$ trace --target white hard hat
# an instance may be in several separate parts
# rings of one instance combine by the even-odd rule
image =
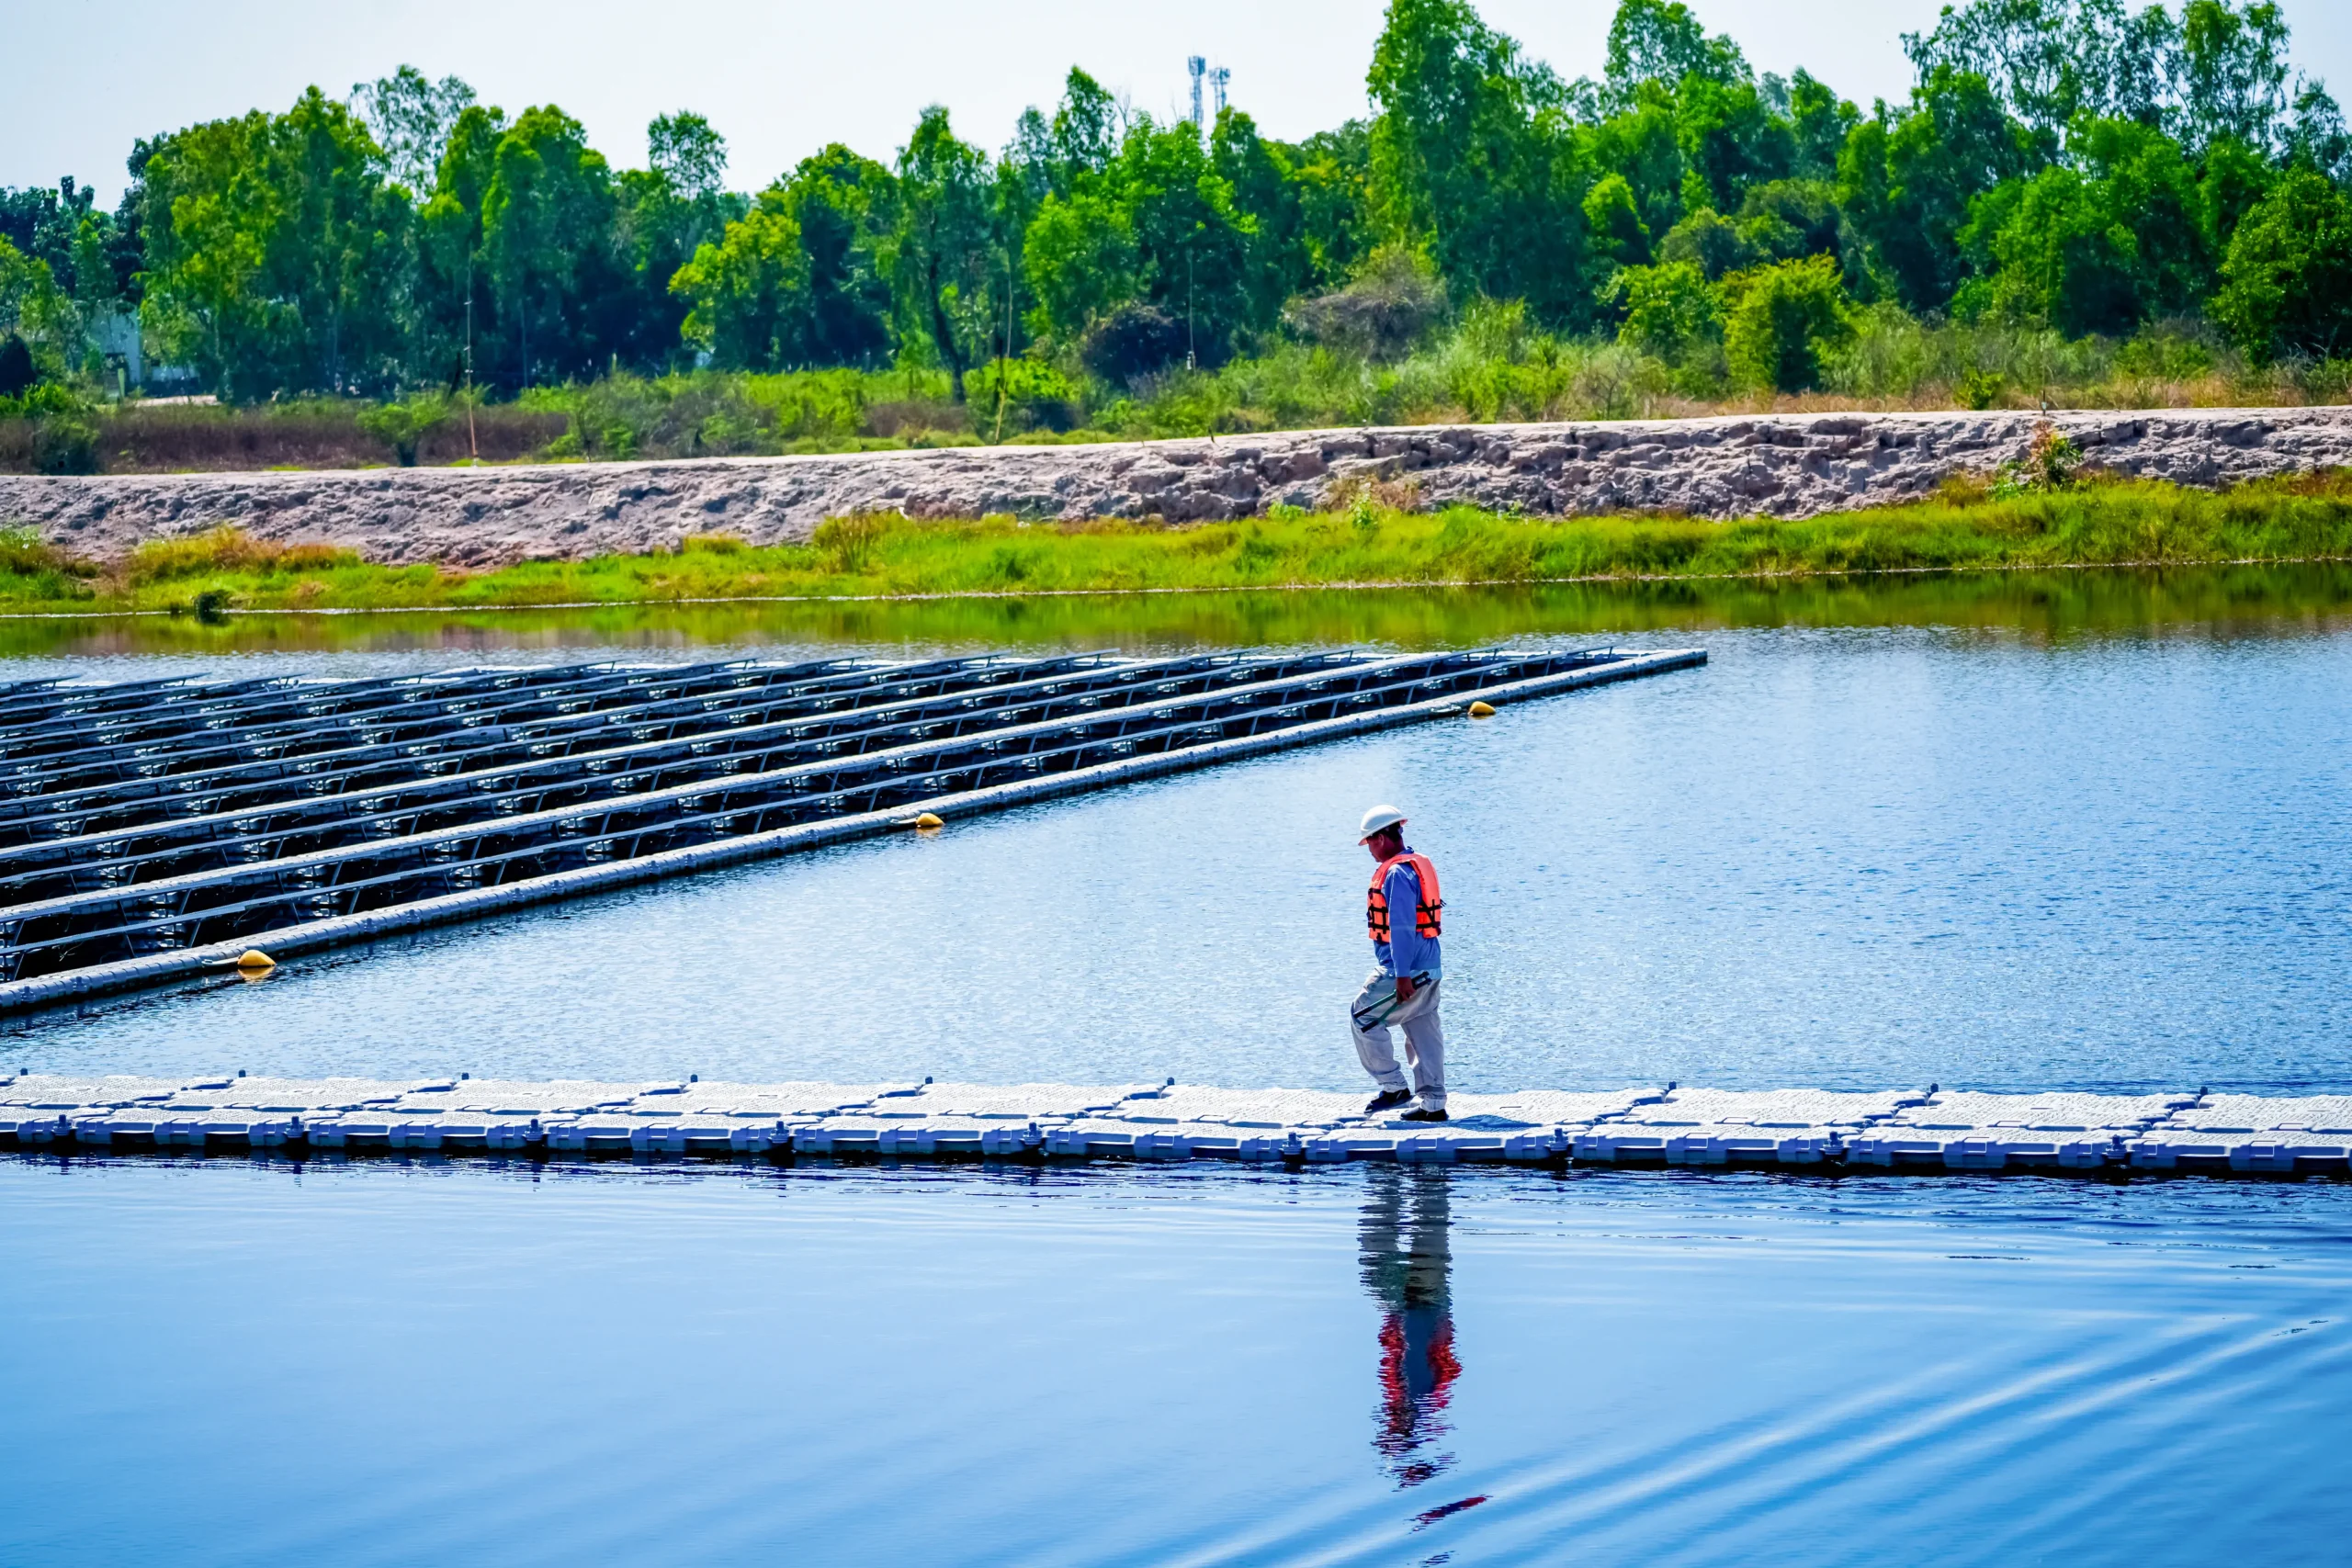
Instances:
[[[1373,807],[1363,817],[1360,829],[1360,842],[1388,828],[1401,826],[1407,819],[1404,814],[1394,806],[1383,804]]]

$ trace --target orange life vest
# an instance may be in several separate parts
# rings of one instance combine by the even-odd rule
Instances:
[[[1427,857],[1410,851],[1379,863],[1373,874],[1368,894],[1367,922],[1373,942],[1385,945],[1390,940],[1390,918],[1384,883],[1391,870],[1400,864],[1411,867],[1419,883],[1419,897],[1413,911],[1416,934],[1430,940],[1441,936],[1442,903],[1435,867]]]

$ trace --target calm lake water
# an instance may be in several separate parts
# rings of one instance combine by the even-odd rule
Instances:
[[[1027,1171],[0,1158],[0,1382],[18,1416],[0,1456],[0,1564],[618,1560],[1113,1563],[1848,1562],[2152,1564],[2255,1551],[2327,1562],[2352,1534],[2340,1438],[2352,1410],[2352,1184],[1182,1168]],[[62,1071],[1125,1080],[1358,1088],[1340,1013],[1363,968],[1357,813],[1393,797],[1447,876],[1450,1077],[1463,1089],[1637,1083],[2352,1091],[2352,573],[2314,570],[1641,590],[853,607],[11,628],[6,674],[279,669],[350,673],[469,661],[810,651],[1545,641],[1708,647],[1708,668],[1358,741],[288,964],[267,981],[164,992],[11,1026],[0,1059]]]
[[[1221,1169],[1039,1174],[501,1169],[474,1165],[78,1164],[0,1161],[0,1371],[15,1416],[0,1476],[0,1562],[17,1563],[763,1562],[1080,1564],[1559,1562],[2075,1564],[2339,1561],[2352,1525],[2341,1438],[2352,1398],[2352,1187],[1954,1179],[1926,1181],[1341,1169],[1281,1177]]]
[[[1702,605],[1619,641],[1707,646],[1708,668],[1097,795],[956,825],[933,840],[876,840],[292,964],[265,983],[157,994],[0,1035],[0,1058],[65,1070],[874,1079],[877,1077],[1356,1088],[1341,1012],[1366,967],[1356,817],[1370,801],[1396,799],[1447,879],[1450,1078],[1465,1090],[1678,1081],[1731,1087],[2230,1088],[2310,1092],[2352,1087],[2352,577],[2289,575],[2276,593],[2076,574],[2043,587],[2009,579],[1905,586],[1927,615],[1935,591],[1967,594],[1973,625],[1756,625]],[[1466,599],[1441,612],[1478,623],[1476,640],[1606,640],[1592,606]],[[280,656],[269,667],[379,668],[458,657],[443,648]],[[171,667],[153,659],[79,661],[75,669]]]

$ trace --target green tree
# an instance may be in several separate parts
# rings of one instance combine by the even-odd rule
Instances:
[[[1050,123],[1050,152],[1053,190],[1066,194],[1075,189],[1081,178],[1104,172],[1116,154],[1126,129],[1125,116],[1114,96],[1085,72],[1073,66],[1066,79],[1064,96]]]
[[[1661,262],[1694,266],[1711,284],[1734,272],[1743,270],[1766,258],[1734,222],[1722,217],[1711,208],[1702,207],[1690,213],[1667,234],[1657,248]]]
[[[1587,320],[1592,304],[1580,199],[1589,181],[1577,158],[1566,93],[1550,72],[1521,61],[1516,43],[1487,28],[1464,0],[1391,0],[1367,81],[1378,115],[1372,128],[1371,186],[1379,225],[1388,240],[1428,248],[1447,283],[1460,293],[1524,299],[1544,321],[1565,323]]]
[[[1317,287],[1329,287],[1351,276],[1375,244],[1370,197],[1370,128],[1362,120],[1351,120],[1335,131],[1318,132],[1292,149],[1291,175],[1299,215],[1299,240],[1306,254],[1308,272]]]
[[[95,303],[109,309],[119,300],[137,299],[136,273],[141,264],[134,213],[129,209],[111,215],[96,206],[94,190],[68,176],[52,186],[14,190],[0,186],[0,239],[11,243],[25,258],[44,263],[56,281],[86,307]]]
[[[72,254],[73,295],[85,325],[110,308],[115,295],[115,276],[107,252],[106,229],[99,215],[85,215],[76,227]]]
[[[1124,210],[1105,194],[1089,190],[1064,197],[1050,194],[1025,237],[1023,263],[1035,303],[1032,331],[1074,342],[1136,296],[1140,256],[1133,227]]]
[[[1673,91],[1692,78],[1724,86],[1747,81],[1751,73],[1742,52],[1728,36],[1709,37],[1682,0],[1621,0],[1607,36],[1606,80],[1619,103],[1631,103],[1639,85],[1653,83]]]
[[[2265,362],[2290,354],[2330,358],[2352,349],[2352,199],[2329,179],[2309,169],[2290,169],[2237,227],[2222,267],[2222,286],[2212,304],[2213,316],[2247,354]]]
[[[808,260],[808,319],[805,351],[811,362],[831,365],[870,365],[887,357],[890,349],[892,298],[886,256],[898,223],[898,186],[889,169],[835,142],[798,164],[786,186],[787,209],[797,224]]]
[[[707,351],[723,369],[775,370],[806,355],[809,323],[808,259],[786,190],[773,187],[759,197],[747,216],[726,225],[720,241],[704,243],[670,282],[672,291],[692,304],[682,324],[685,340]]]
[[[0,338],[0,399],[12,400],[19,398],[37,383],[40,376],[28,345],[21,335],[11,331],[5,338]],[[6,258],[0,258],[0,266],[6,265]]]
[[[690,203],[711,200],[720,193],[728,158],[725,141],[705,117],[685,110],[655,118],[648,126],[649,165],[681,199]]]
[[[749,203],[721,187],[727,155],[725,140],[699,115],[684,112],[656,118],[648,127],[649,168],[622,171],[616,178],[615,246],[628,273],[625,292],[628,298],[599,322],[605,351],[646,370],[662,368],[678,359],[684,335],[684,300],[669,285],[705,243],[718,239],[728,223],[749,211]]]
[[[2030,180],[2007,186],[1979,203],[1975,221],[1961,237],[1967,249],[1987,257],[1988,277],[1968,289],[1972,309],[1991,308],[2007,319],[2055,327],[2070,335],[2127,333],[2146,320],[2190,311],[2205,298],[2213,281],[2215,256],[2209,206],[2179,146],[2158,130],[2124,120],[2080,121],[2073,142],[2074,164],[2045,168]]]
[[[2256,150],[2239,141],[2224,138],[2207,143],[2197,174],[2205,207],[2203,224],[2217,246],[2225,249],[2244,216],[2267,193],[2277,171]]]
[[[70,369],[80,347],[79,321],[69,297],[55,282],[48,262],[26,255],[6,238],[0,238],[0,333],[24,349],[27,365],[44,376],[58,376]]]
[[[1307,212],[1295,151],[1261,136],[1251,117],[1229,107],[1217,117],[1209,141],[1208,171],[1227,193],[1229,206],[1247,235],[1242,278],[1246,324],[1253,332],[1272,325],[1289,299],[1337,281],[1339,275],[1324,271],[1309,241]]]
[[[990,185],[987,155],[954,136],[945,107],[926,108],[899,161],[898,177],[899,225],[896,239],[894,278],[907,331],[925,336],[950,375],[953,398],[965,400],[965,376],[998,333],[999,281],[1010,265],[1010,248],[991,221]]]
[[[2352,127],[2348,127],[2337,103],[2319,84],[2306,82],[2298,93],[2294,119],[2286,131],[2284,153],[2287,160],[2318,171],[2342,184],[2352,184]]]
[[[2133,118],[2154,124],[2164,111],[2162,92],[2178,51],[2177,28],[2160,5],[2132,14],[2121,0],[1973,0],[1943,9],[1937,27],[1927,34],[1903,34],[1903,43],[1924,85],[1940,74],[1980,78],[2045,156],[2052,156],[2077,115]]]
[[[473,88],[453,74],[434,84],[413,65],[402,64],[390,76],[353,86],[351,103],[381,152],[390,179],[421,198],[430,197],[440,159],[458,116],[476,100]]]
[[[1025,111],[999,159],[957,139],[943,108],[926,111],[890,167],[833,144],[752,198],[725,191],[726,143],[704,118],[683,109],[649,126],[647,167],[616,172],[552,106],[513,118],[407,65],[334,103],[313,90],[287,111],[198,125],[135,146],[124,205],[109,215],[75,182],[0,196],[28,351],[62,374],[86,363],[87,324],[135,304],[157,357],[193,365],[228,397],[449,387],[472,371],[497,387],[681,365],[696,350],[727,366],[874,365],[894,354],[944,367],[956,397],[982,360],[1043,347],[1128,378],[1182,358],[1254,351],[1276,330],[1396,355],[1456,310],[1564,333],[1621,323],[1625,341],[1676,360],[1688,385],[1718,386],[1730,335],[1754,384],[1783,387],[1813,377],[1853,300],[1884,316],[1956,312],[2106,334],[2204,310],[2261,355],[2333,351],[2329,206],[2352,181],[2352,129],[2323,86],[2293,71],[2280,0],[1961,0],[1905,44],[1919,75],[1908,99],[1864,116],[1806,72],[1759,76],[1730,38],[1709,34],[1685,0],[1616,0],[1600,80],[1566,84],[1461,0],[1388,0],[1366,80],[1373,115],[1289,145],[1230,108],[1209,130],[1154,123],[1074,67],[1052,112]]]
[[[410,256],[411,208],[383,176],[381,153],[356,116],[312,88],[284,116],[260,113],[191,128],[155,143],[142,164],[142,225],[148,261],[144,319],[169,357],[196,365],[230,396],[258,397],[281,389],[356,389],[395,382],[406,337],[401,315]]]
[[[1677,101],[1677,135],[1685,163],[1685,201],[1690,207],[1711,206],[1720,210],[1736,210],[1748,186],[1790,177],[1795,168],[1796,152],[1793,131],[1787,121],[1772,113],[1754,85],[1741,80],[1726,84],[1695,73],[1684,81]]]
[[[2233,139],[2273,152],[2289,145],[2301,89],[2288,59],[2289,28],[2275,0],[2186,0],[2177,20],[2160,4],[2132,11],[2123,0],[1973,0],[1947,8],[1930,33],[1904,35],[1905,46],[1925,81],[1940,69],[1982,76],[2045,155],[2052,156],[2078,118],[2120,118],[2169,130],[2195,153],[2219,139]]]
[[[1198,132],[1187,120],[1161,129],[1145,118],[1130,129],[1104,180],[1135,234],[1138,291],[1143,299],[1184,328],[1187,349],[1217,363],[1233,345],[1235,334],[1253,324],[1248,273],[1254,225],[1235,209],[1232,189],[1213,169]],[[1277,299],[1266,309],[1266,322],[1281,303]]]
[[[1272,329],[1290,297],[1329,281],[1354,257],[1362,236],[1331,205],[1362,193],[1360,169],[1340,164],[1362,142],[1335,138],[1295,150],[1262,138],[1249,117],[1230,108],[1221,114],[1206,142],[1188,121],[1161,128],[1147,117],[1114,116],[1110,98],[1082,73],[1072,72],[1065,99],[1048,131],[1035,116],[1010,155],[1046,170],[1043,197],[1018,241],[1033,331],[1070,344],[1114,328],[1120,343],[1096,355],[1125,375],[1158,367],[1166,352],[1216,362],[1256,333]],[[1107,153],[1102,140],[1118,119],[1125,125]]]
[[[1973,203],[2005,182],[2024,177],[2037,161],[2022,128],[2010,119],[1984,78],[1941,63],[1915,93],[1909,108],[1898,116],[1884,110],[1855,128],[1839,158],[1837,199],[1867,250],[1867,265],[1883,274],[1898,300],[1914,310],[1941,310],[1971,272],[1959,238],[1971,220]]]
[[[1655,240],[1668,232],[1685,215],[1686,174],[1673,96],[1655,84],[1641,86],[1631,107],[1574,129],[1577,164],[1598,175],[1600,184],[1611,177],[1623,181],[1641,228]]]
[[[439,163],[458,118],[474,102],[474,89],[454,75],[433,83],[413,66],[402,64],[392,75],[354,85],[350,103],[383,154],[383,166],[390,181],[422,209],[433,200]],[[406,241],[412,252],[405,272],[408,293],[401,310],[408,344],[403,378],[438,379],[445,344],[455,336],[442,318],[447,291],[435,268],[430,230],[419,218]]]
[[[1749,246],[1758,253],[1780,259],[1792,259],[1805,254],[1840,254],[1844,245],[1844,216],[1837,202],[1835,187],[1826,181],[1803,178],[1776,181],[1751,186],[1745,192],[1738,214],[1739,231]]]
[[[587,146],[583,128],[553,105],[528,108],[497,141],[481,208],[482,254],[500,304],[501,327],[514,333],[513,376],[518,384],[528,387],[544,370],[557,376],[592,373],[604,355],[596,311],[617,270],[613,250],[616,198],[607,161]]]
[[[1853,104],[1841,100],[1826,86],[1800,67],[1790,79],[1788,112],[1796,174],[1804,178],[1833,182],[1845,143],[1861,117]]]
[[[2222,138],[2267,149],[2277,145],[2293,98],[2288,57],[2289,28],[2278,6],[2270,0],[2254,0],[2240,12],[2222,0],[2188,0],[2182,9],[2176,74],[2180,85],[2180,132],[2191,147],[2202,148]]]
[[[442,149],[434,177],[433,193],[418,214],[418,260],[420,313],[418,366],[428,369],[428,378],[457,381],[494,362],[496,355],[476,354],[481,344],[498,342],[496,295],[484,254],[483,204],[495,173],[496,148],[507,130],[503,110],[471,104],[459,111]]]

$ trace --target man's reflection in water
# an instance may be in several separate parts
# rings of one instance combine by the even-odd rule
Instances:
[[[1433,1450],[1451,1427],[1442,1417],[1462,1367],[1454,1353],[1450,1293],[1448,1173],[1439,1168],[1372,1167],[1366,1171],[1368,1190],[1360,1222],[1361,1267],[1365,1286],[1385,1312],[1379,1335],[1381,1404],[1374,1443],[1400,1488],[1414,1486],[1445,1472],[1455,1456]]]

